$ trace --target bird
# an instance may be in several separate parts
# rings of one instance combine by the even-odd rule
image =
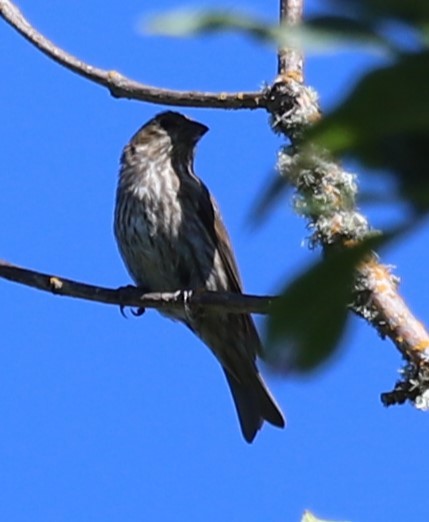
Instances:
[[[218,205],[203,182],[194,172],[194,158],[196,145],[208,130],[207,126],[174,111],[166,111],[156,115],[139,129],[124,148],[121,156],[114,217],[114,232],[120,255],[134,283],[146,292],[211,291],[242,293],[242,284],[230,239],[222,220]],[[185,324],[211,351],[220,363],[232,394],[243,436],[248,443],[252,442],[264,421],[281,428],[285,426],[285,420],[280,408],[265,383],[256,365],[256,357],[262,354],[262,345],[252,318],[249,314],[230,313],[226,310],[200,310],[193,312],[185,308],[181,311],[166,308],[161,314]]]

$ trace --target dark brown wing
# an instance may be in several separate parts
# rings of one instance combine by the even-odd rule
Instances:
[[[228,290],[237,293],[242,293],[242,284],[229,235],[224,225],[216,202],[209,192],[206,186],[199,180],[201,184],[199,194],[197,208],[198,215],[221,258],[228,280]],[[242,327],[246,333],[248,353],[252,356],[252,360],[255,360],[256,354],[261,354],[262,348],[257,331],[250,315],[242,314],[239,319],[242,323]]]
[[[219,210],[216,203],[212,197],[208,194],[208,198],[203,198],[206,200],[205,205],[211,205],[215,216],[214,225],[212,228],[212,239],[219,253],[228,277],[229,289],[231,292],[242,293],[242,284],[236,260],[233,251],[232,245],[227,231],[222,221]],[[202,213],[206,213],[203,210]]]
[[[226,352],[220,359],[231,391],[238,414],[242,431],[246,441],[251,442],[260,428],[264,419],[276,426],[283,427],[285,423],[282,413],[268,389],[259,373],[255,363],[256,355],[261,353],[261,344],[252,317],[248,314],[234,315],[230,314],[230,331],[241,331],[242,339],[241,349]],[[237,265],[229,236],[223,223],[215,200],[211,197],[208,190],[199,179],[199,189],[193,202],[199,219],[212,242],[215,250],[219,252],[227,276],[229,292],[242,293],[242,286]]]
[[[206,232],[210,238],[215,248],[219,253],[228,277],[229,287],[230,292],[242,293],[242,286],[236,261],[234,256],[230,239],[226,229],[223,224],[217,204],[210,194],[206,186],[196,176],[192,179],[193,185],[195,181],[199,184],[194,186],[197,190],[192,191],[195,195],[193,202],[195,206],[196,213]]]

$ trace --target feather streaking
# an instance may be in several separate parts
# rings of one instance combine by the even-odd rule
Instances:
[[[154,292],[200,289],[241,293],[242,287],[237,266],[228,234],[224,226],[216,203],[206,187],[193,171],[194,150],[198,140],[209,130],[205,125],[191,120],[176,112],[169,111],[160,114],[145,124],[133,137],[123,151],[116,200],[114,230],[120,253],[131,276],[137,285]],[[196,314],[166,310],[163,315],[183,322],[210,348],[221,364],[233,396],[244,438],[251,443],[264,420],[278,427],[283,427],[285,423],[282,413],[264,382],[256,366],[256,357],[261,351],[261,344],[251,315],[207,311]]]

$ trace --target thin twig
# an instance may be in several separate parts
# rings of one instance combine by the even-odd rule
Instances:
[[[0,0],[0,16],[33,45],[50,58],[66,68],[89,80],[105,87],[110,91],[111,95],[117,98],[125,98],[167,105],[232,109],[256,109],[265,107],[265,92],[246,92],[228,93],[222,92],[216,93],[192,91],[179,91],[159,88],[147,85],[128,78],[114,70],[104,70],[88,64],[61,49],[35,29],[26,19],[16,5],[8,0]]]
[[[186,307],[204,307],[204,309],[227,311],[229,313],[252,313],[267,314],[272,304],[276,298],[272,296],[264,296],[244,295],[225,292],[210,292],[206,291],[184,292],[142,293],[141,289],[131,286],[113,289],[91,285],[19,267],[4,261],[0,260],[0,278],[4,279],[58,295],[65,296],[124,307],[152,308],[159,310],[183,310],[186,300]]]
[[[291,78],[299,82],[303,82],[303,54],[299,49],[288,47],[281,47],[278,51],[278,75],[282,78]],[[301,23],[303,11],[303,0],[280,0],[280,24],[285,28],[288,26],[295,26]]]

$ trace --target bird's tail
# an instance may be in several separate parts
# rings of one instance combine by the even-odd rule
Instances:
[[[275,426],[280,427],[285,427],[285,420],[279,407],[269,391],[260,374],[255,372],[254,377],[256,377],[249,382],[244,383],[237,380],[228,370],[224,368],[225,373],[234,401],[237,411],[243,436],[247,442],[251,443],[265,420]]]

